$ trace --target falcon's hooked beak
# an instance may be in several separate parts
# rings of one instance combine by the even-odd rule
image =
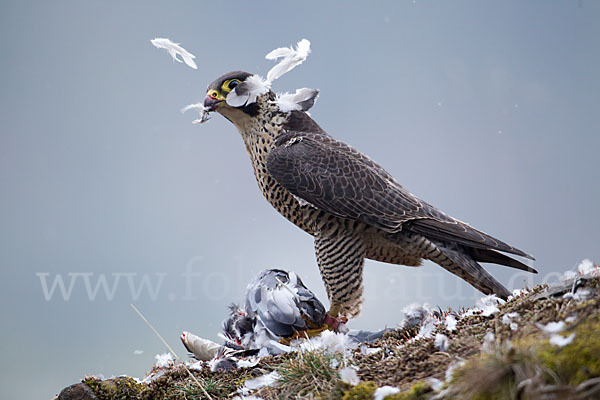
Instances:
[[[207,111],[211,112],[216,110],[220,103],[221,104],[224,100],[225,102],[225,97],[221,94],[215,90],[212,90],[208,92],[203,104]]]

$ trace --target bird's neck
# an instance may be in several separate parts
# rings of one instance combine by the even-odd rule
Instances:
[[[253,163],[253,164],[266,165],[266,158],[271,149],[273,143],[281,133],[285,132],[285,125],[288,120],[289,114],[281,112],[276,105],[269,102],[264,98],[260,98],[256,100],[259,107],[257,115],[239,119],[234,123],[242,136],[244,143]]]

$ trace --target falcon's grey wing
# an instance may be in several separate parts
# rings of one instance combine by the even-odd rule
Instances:
[[[533,258],[525,253],[466,224],[453,218],[418,198],[406,190],[388,173],[379,165],[358,151],[342,142],[322,133],[298,132],[291,131],[279,136],[267,159],[267,169],[270,175],[289,191],[317,208],[339,217],[348,219],[359,220],[388,232],[393,233],[406,229],[440,239],[452,241],[471,248],[482,249],[483,257],[494,258],[496,250]]]

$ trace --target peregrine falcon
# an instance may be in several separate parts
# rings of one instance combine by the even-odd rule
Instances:
[[[360,312],[363,293],[362,271],[365,258],[392,264],[420,267],[423,259],[430,260],[463,279],[482,292],[507,298],[511,293],[481,267],[478,262],[494,263],[536,273],[534,269],[502,253],[509,253],[534,260],[531,256],[446,214],[407,191],[383,168],[359,151],[327,134],[305,111],[314,104],[318,91],[303,89],[295,95],[286,95],[286,103],[266,85],[261,86],[259,76],[235,70],[222,76],[209,85],[203,107],[204,112],[217,112],[233,123],[239,131],[251,160],[258,186],[269,203],[286,218],[314,237],[317,261],[330,302],[329,316],[356,317]]]

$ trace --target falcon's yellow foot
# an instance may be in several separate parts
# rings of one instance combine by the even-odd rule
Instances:
[[[320,335],[323,331],[328,330],[332,330],[331,326],[325,324],[318,328],[305,330],[301,331],[297,331],[291,336],[286,338],[282,338],[280,341],[281,344],[288,345],[294,340],[302,338],[307,338],[314,337]]]

